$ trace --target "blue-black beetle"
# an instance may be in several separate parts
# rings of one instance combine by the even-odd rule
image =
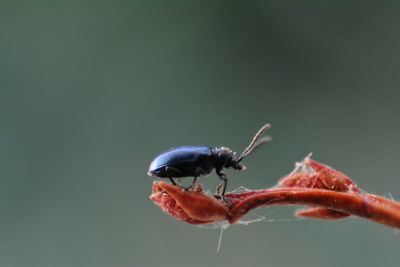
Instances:
[[[173,178],[190,177],[194,177],[192,184],[187,189],[191,189],[195,187],[198,177],[207,175],[215,168],[217,174],[222,181],[217,189],[217,193],[223,198],[226,190],[227,182],[227,176],[223,171],[222,173],[223,168],[232,168],[238,170],[244,170],[245,166],[241,164],[241,161],[250,154],[259,146],[271,140],[269,136],[263,137],[261,136],[270,128],[270,124],[264,124],[255,135],[248,146],[239,157],[227,147],[214,148],[203,146],[184,146],[173,148],[155,158],[150,165],[148,173],[149,176],[155,176],[163,178],[169,178],[173,185],[178,185],[176,180]]]

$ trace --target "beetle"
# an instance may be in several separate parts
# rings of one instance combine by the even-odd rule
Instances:
[[[231,168],[237,170],[245,170],[246,168],[241,162],[244,158],[252,153],[259,146],[271,140],[270,136],[261,136],[272,126],[269,124],[265,124],[257,132],[248,146],[244,150],[238,158],[235,152],[226,147],[213,148],[205,146],[184,146],[173,148],[157,156],[151,163],[147,175],[163,178],[168,178],[174,186],[181,186],[174,178],[193,177],[193,181],[190,186],[183,189],[189,190],[194,188],[199,177],[207,175],[214,169],[221,180],[221,182],[217,188],[217,194],[223,199],[226,190],[228,178],[223,171],[224,168]]]

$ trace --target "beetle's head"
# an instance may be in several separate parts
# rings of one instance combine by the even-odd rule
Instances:
[[[246,170],[246,166],[239,162],[235,159],[236,160],[232,160],[230,163],[230,166],[229,167],[234,169],[237,170]]]
[[[236,157],[236,152],[234,152],[228,148],[224,147],[220,147],[222,148],[217,148],[214,150],[217,160],[218,163],[225,168],[232,168],[238,170],[245,170],[246,168],[243,164],[239,162],[237,155]]]

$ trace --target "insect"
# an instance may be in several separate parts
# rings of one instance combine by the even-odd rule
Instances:
[[[184,189],[189,190],[194,188],[199,177],[207,175],[214,169],[221,180],[221,182],[217,188],[217,194],[223,198],[226,190],[228,177],[223,171],[224,168],[232,168],[236,170],[245,170],[246,168],[241,162],[244,158],[252,153],[259,146],[271,140],[270,136],[261,136],[270,128],[270,124],[265,124],[257,132],[248,146],[244,150],[238,158],[236,153],[225,147],[215,148],[204,146],[184,146],[173,148],[156,157],[152,162],[149,168],[148,175],[163,178],[169,178],[173,185],[179,185],[175,178],[189,177],[193,177],[193,181],[191,185]]]

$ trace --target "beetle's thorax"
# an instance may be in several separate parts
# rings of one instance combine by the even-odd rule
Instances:
[[[232,168],[240,170],[244,168],[243,166],[238,160],[235,152],[226,147],[222,147],[218,148],[213,148],[212,151],[212,156],[214,164],[216,169],[228,168]]]

